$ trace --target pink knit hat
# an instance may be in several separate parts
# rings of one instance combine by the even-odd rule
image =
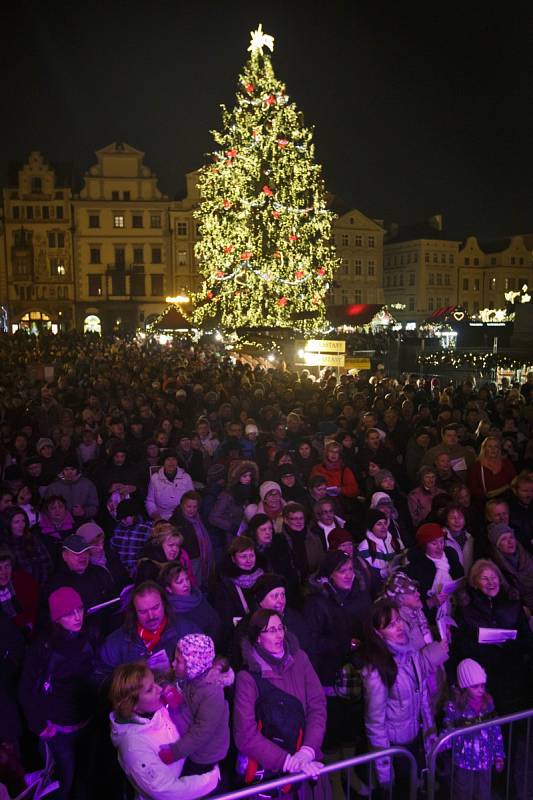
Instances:
[[[83,600],[75,590],[70,587],[61,587],[50,594],[48,601],[50,616],[53,622],[57,622],[61,617],[79,608],[83,608]]]

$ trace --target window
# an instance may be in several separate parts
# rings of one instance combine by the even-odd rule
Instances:
[[[142,228],[143,226],[143,219],[142,215],[132,215],[132,227],[135,228]]]
[[[49,206],[43,206],[42,209],[42,217],[45,221],[50,219],[50,210]]]
[[[398,279],[396,274],[394,274],[393,277],[393,286],[396,287],[397,285]]]
[[[91,248],[90,249],[90,259],[89,259],[91,264],[100,264],[101,262],[101,252],[100,247],[93,247]]]
[[[95,214],[90,214],[89,217],[89,228],[99,228],[100,226],[100,221],[99,215]]]
[[[473,283],[473,289],[475,292],[479,292],[480,290],[480,279],[478,278],[474,278]]]
[[[355,237],[355,246],[358,247],[362,247],[363,242],[362,239],[362,235],[358,234],[356,234]]]
[[[470,259],[469,257],[465,257],[464,260],[464,264],[465,266],[469,266],[470,264]]]
[[[142,247],[134,247],[133,250],[133,263],[136,264],[143,264],[144,262],[144,248]]]
[[[441,264],[446,264],[446,255],[447,254],[443,253],[441,255]]]
[[[411,311],[415,311],[415,298],[414,296],[410,296],[408,302],[408,310]]]
[[[524,259],[525,258],[521,257],[519,259],[519,265],[524,265]]]
[[[462,282],[463,291],[468,291],[469,289],[469,279],[467,278],[463,278],[463,284]]]
[[[348,246],[349,242],[349,238],[347,234],[342,234],[341,237],[341,245],[344,246]]]
[[[63,191],[56,191],[54,197],[56,198],[54,199],[60,200],[64,199],[64,195]]]
[[[442,298],[438,296],[436,298],[436,305],[437,309],[442,308]]]
[[[362,301],[362,293],[361,289],[356,289],[354,293],[354,299],[355,303],[361,303]]]
[[[162,249],[159,247],[152,247],[151,252],[151,263],[156,264],[161,264],[162,262]]]
[[[122,215],[114,215],[113,218],[113,227],[116,228],[124,228],[124,216]]]
[[[348,304],[349,300],[348,298],[348,294],[346,290],[343,290],[341,293],[341,303],[344,305]]]
[[[176,228],[176,232],[178,236],[187,236],[187,223],[183,222],[177,222]]]
[[[449,296],[446,296],[444,299],[444,306],[446,306],[446,307],[450,305],[450,300]]]
[[[55,248],[56,246],[56,234],[52,232],[52,233],[49,232],[47,236],[48,243],[48,247],[51,248]]]
[[[454,263],[454,255],[452,254],[451,253],[448,257],[448,263],[451,265],[455,264]]]
[[[450,284],[450,275],[446,273],[445,275],[444,273],[444,285],[449,286]]]
[[[441,273],[437,273],[436,278],[436,282],[437,286],[441,286],[442,284],[442,275]]]
[[[61,206],[56,206],[56,218],[57,220],[61,220],[64,218],[63,207]]]
[[[346,275],[348,275],[348,260],[344,257],[341,261],[341,274]]]
[[[145,295],[145,277],[144,273],[132,273],[130,281],[131,295],[137,297],[141,297]]]
[[[119,200],[119,192],[117,191],[112,191],[111,195],[111,199],[117,201],[115,200]]]
[[[178,266],[186,266],[187,264],[187,255],[186,251],[181,250],[177,252],[177,262]]]
[[[369,260],[368,263],[368,276],[374,276],[375,274],[375,263],[373,260]]]
[[[389,288],[391,284],[391,277],[390,275],[386,275],[385,284],[387,288]]]
[[[406,259],[406,263],[409,264],[411,263],[411,255],[412,254],[408,253]]]
[[[462,304],[465,311],[466,312],[468,312],[468,301],[464,301]]]
[[[415,253],[413,253],[413,263],[417,263],[418,261],[418,255],[415,251]]]
[[[428,309],[429,311],[433,311],[434,309],[434,301],[433,297],[429,297],[428,300]]]
[[[111,274],[111,295],[118,296],[122,296],[126,295],[126,277],[124,272],[116,272]]]
[[[404,283],[403,277],[404,278],[403,274],[400,274],[399,277],[399,284],[402,288]]]
[[[31,206],[27,206],[26,209],[26,216],[28,220],[32,220],[34,218],[34,214],[33,207]]]
[[[492,266],[495,266],[497,263],[497,258],[495,257],[491,257],[491,261],[490,262]]]
[[[165,277],[161,274],[157,274],[155,275],[151,275],[151,296],[156,296],[158,297],[163,296],[164,292],[163,277]]]
[[[13,219],[17,219],[16,220],[20,219],[20,207],[18,206],[13,206],[12,211]]]
[[[435,281],[433,272],[432,274],[431,272],[429,275],[429,284],[430,286],[434,285]]]
[[[102,275],[98,274],[88,274],[88,295],[92,297],[97,297],[102,295]]]
[[[404,266],[404,257],[402,253],[400,256],[400,265]]]
[[[414,272],[410,272],[409,275],[409,286],[414,286],[415,284],[415,274]]]
[[[58,233],[57,236],[57,247],[60,248],[64,248],[65,246],[65,234],[63,233]]]
[[[66,270],[64,264],[62,260],[57,258],[51,258],[50,261],[51,277],[60,277],[66,275]]]
[[[125,265],[125,247],[115,247],[115,269],[124,269]]]
[[[434,253],[432,259],[432,260],[434,264],[438,264],[438,253]]]
[[[496,288],[496,278],[493,277],[489,279],[489,290],[490,290],[494,291]]]
[[[368,248],[375,248],[375,237],[373,236],[369,236],[368,239]]]
[[[515,289],[515,279],[513,278],[505,278],[504,284],[505,288],[506,291]]]
[[[130,201],[131,198],[130,191],[124,191],[123,194],[123,199],[126,201]]]
[[[394,259],[394,265],[395,267],[398,263],[398,258],[395,254]]]
[[[475,314],[479,313],[479,302],[477,301],[476,300],[473,304],[473,313]]]
[[[159,215],[151,215],[150,218],[150,227],[153,228],[161,228],[161,216]]]
[[[428,253],[426,253],[425,256],[425,263],[430,263],[430,257]]]
[[[473,260],[473,262],[475,266],[479,266],[479,258],[477,257],[476,256]]]
[[[387,256],[385,259],[385,266],[389,266],[391,265],[391,261],[390,256]]]
[[[515,257],[511,257],[510,260],[510,264],[514,266],[515,265],[515,261],[516,261]]]
[[[37,177],[32,177],[31,180],[31,192],[34,193],[41,193],[42,191],[42,179]]]

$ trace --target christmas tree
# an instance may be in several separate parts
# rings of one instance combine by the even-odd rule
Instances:
[[[200,169],[199,184],[201,202],[195,214],[200,222],[200,240],[196,246],[196,254],[203,279],[202,290],[195,297],[194,321],[199,325],[218,314],[225,329],[268,326],[319,330],[325,323],[325,296],[338,263],[331,240],[331,226],[334,215],[326,209],[325,195],[320,166],[315,163],[311,129],[305,127],[301,114],[286,93],[285,87],[275,76],[268,50],[273,51],[273,37],[264,34],[260,26],[252,34],[249,59],[239,80],[236,106],[230,111],[222,105],[223,130],[212,132],[218,148],[212,155],[213,162]],[[293,320],[311,317],[298,324]]]

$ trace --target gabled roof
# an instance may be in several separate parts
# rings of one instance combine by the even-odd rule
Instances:
[[[389,234],[385,239],[385,244],[394,244],[417,240],[431,240],[461,242],[464,238],[460,236],[453,236],[448,230],[441,230],[431,225],[428,221],[406,225],[400,225],[394,234]]]
[[[483,241],[479,241],[479,245],[483,252],[487,254],[501,252],[507,249],[511,242],[511,237],[506,237],[508,238],[504,238],[493,240]]]
[[[144,152],[137,149],[124,142],[117,141],[119,142],[113,142],[95,151],[97,155],[102,154],[111,154],[120,153],[133,154],[143,156],[145,155]]]
[[[160,320],[154,323],[153,327],[160,331],[169,330],[191,330],[192,326],[188,320],[183,315],[175,306],[170,306],[164,313]]]

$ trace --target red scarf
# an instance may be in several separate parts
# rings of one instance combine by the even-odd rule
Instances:
[[[154,649],[158,644],[161,638],[161,636],[167,625],[168,621],[166,615],[161,623],[155,631],[150,631],[146,629],[138,623],[137,626],[137,632],[144,644],[149,654],[151,655]]]

